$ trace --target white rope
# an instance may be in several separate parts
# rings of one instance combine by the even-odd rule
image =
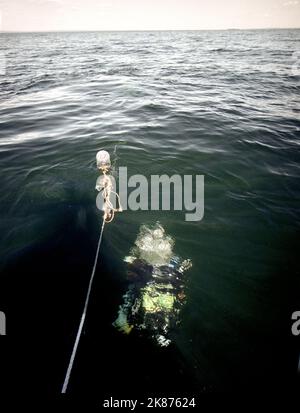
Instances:
[[[111,223],[114,218],[115,212],[122,212],[122,208],[119,195],[119,194],[112,190],[113,186],[111,179],[108,175],[106,175],[107,170],[106,169],[102,169],[104,179],[102,191],[102,195],[104,200],[104,218],[106,223]],[[113,194],[117,197],[119,207],[115,209],[110,199],[112,193]]]
[[[105,224],[105,219],[104,217],[99,238],[95,259],[93,268],[89,283],[88,289],[84,306],[77,334],[73,349],[66,374],[61,393],[66,393],[70,378],[75,358],[82,331],[84,324],[86,316],[90,295],[93,281],[97,264],[103,232]]]
[[[118,194],[112,190],[112,182],[110,178],[105,174],[109,171],[110,163],[109,154],[105,151],[100,151],[97,155],[97,166],[98,164],[98,160],[100,164],[99,168],[102,172],[104,176],[103,189],[104,207],[104,211],[103,220],[98,243],[94,264],[92,272],[89,283],[88,289],[84,306],[77,334],[74,344],[68,367],[62,389],[60,393],[66,393],[68,386],[74,362],[80,339],[86,316],[90,295],[97,264],[103,232],[105,223],[110,223],[114,218],[115,212],[121,212],[122,208],[120,203],[120,199]],[[119,207],[115,209],[110,199],[111,193],[115,194],[118,199]]]

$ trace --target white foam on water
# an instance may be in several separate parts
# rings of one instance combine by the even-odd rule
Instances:
[[[173,254],[174,241],[172,237],[165,234],[165,231],[162,226],[157,222],[153,227],[151,227],[144,225],[141,227],[139,233],[135,242],[135,246],[130,253],[138,258],[144,260],[148,263],[152,265],[167,265],[169,262]]]

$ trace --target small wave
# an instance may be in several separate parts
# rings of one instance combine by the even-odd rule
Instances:
[[[261,146],[266,148],[275,150],[282,149],[282,147],[280,148],[279,146],[275,146],[271,144],[257,140],[249,140],[245,139],[244,142],[251,145],[256,145]]]

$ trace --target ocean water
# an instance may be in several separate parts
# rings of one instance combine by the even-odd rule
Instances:
[[[291,335],[291,313],[300,309],[299,249],[300,105],[300,30],[256,30],[252,31],[37,33],[0,34],[0,51],[5,58],[0,79],[0,158],[1,162],[0,227],[0,263],[1,273],[0,310],[7,314],[7,353],[2,351],[15,389],[55,395],[60,391],[79,321],[92,268],[102,217],[95,204],[96,152],[101,149],[109,150],[116,166],[128,166],[128,174],[203,174],[205,178],[205,216],[200,222],[186,222],[182,211],[123,211],[106,227],[85,327],[69,387],[70,394],[93,397],[99,401],[103,395],[116,394],[182,393],[186,391],[196,395],[207,392],[242,389],[291,388],[296,385],[300,347],[298,338]],[[151,225],[158,221],[174,239],[176,254],[193,261],[186,285],[187,301],[171,346],[164,350],[143,338],[120,335],[112,326],[127,287],[122,261],[132,246],[142,224]]]

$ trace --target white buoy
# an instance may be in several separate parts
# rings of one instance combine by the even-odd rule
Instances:
[[[100,169],[109,169],[111,165],[110,156],[108,152],[104,150],[100,150],[96,155],[97,168]]]

